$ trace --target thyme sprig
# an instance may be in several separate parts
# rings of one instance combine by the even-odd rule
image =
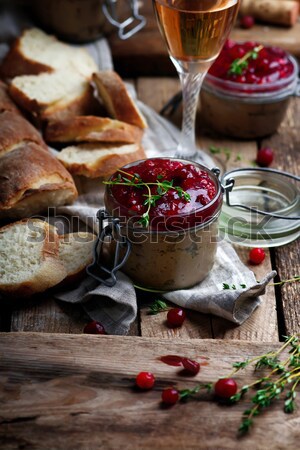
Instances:
[[[150,211],[151,207],[155,206],[157,201],[167,193],[171,189],[176,190],[180,198],[182,198],[188,203],[191,199],[190,195],[179,186],[174,186],[174,180],[163,180],[161,176],[157,175],[157,180],[154,182],[144,182],[141,178],[139,174],[132,174],[122,170],[123,169],[119,169],[117,177],[113,180],[105,181],[104,184],[113,185],[131,186],[137,189],[141,189],[146,188],[147,193],[142,195],[147,198],[144,199],[143,205],[147,207],[146,211],[142,214],[139,223],[144,227],[148,227],[150,219]],[[156,186],[156,193],[151,192],[151,186]]]
[[[248,60],[251,59],[257,59],[258,57],[259,52],[263,49],[263,45],[261,45],[254,47],[252,51],[247,52],[242,58],[238,58],[236,59],[232,62],[228,71],[228,74],[232,74],[241,75],[244,69],[248,67]]]
[[[284,397],[284,413],[292,413],[295,409],[296,388],[300,381],[300,344],[298,335],[293,335],[289,337],[285,337],[285,342],[277,351],[268,353],[242,362],[237,362],[233,364],[233,370],[228,377],[232,376],[240,370],[254,364],[254,372],[270,370],[268,374],[263,374],[250,384],[243,386],[235,395],[230,398],[231,402],[238,402],[251,389],[259,387],[255,394],[251,399],[252,406],[244,411],[239,431],[243,433],[248,432],[254,422],[254,418],[260,414],[262,410],[271,406],[274,401]],[[289,356],[282,361],[280,356],[284,350],[289,347]]]
[[[199,391],[204,389],[209,393],[211,392],[213,387],[213,383],[207,383],[203,384],[199,384],[194,387],[195,388],[189,389],[183,389],[178,391],[179,395],[181,401],[184,401],[191,397],[195,396]]]
[[[167,302],[165,302],[161,300],[155,300],[150,306],[149,314],[154,315],[155,315],[161,312],[167,311],[170,309],[166,303]]]
[[[268,286],[281,286],[287,283],[300,282],[300,276],[294,276],[292,278],[273,283],[268,283]],[[222,289],[225,290],[235,290],[237,289],[237,285],[233,284],[225,283],[222,284]],[[238,286],[242,288],[247,288],[247,285],[243,283],[240,283]],[[256,282],[259,283],[259,281]]]

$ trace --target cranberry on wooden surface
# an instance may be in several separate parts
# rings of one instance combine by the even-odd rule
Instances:
[[[191,374],[192,375],[197,375],[200,369],[200,364],[196,361],[186,358],[182,358],[182,364],[185,370]]]
[[[179,392],[174,388],[167,388],[162,391],[162,402],[167,405],[172,405],[176,404],[179,399]]]
[[[274,153],[272,149],[268,147],[265,147],[257,151],[256,163],[260,166],[263,167],[268,167],[272,162],[274,158]]]
[[[232,396],[236,394],[237,390],[238,389],[237,384],[234,379],[230,378],[222,378],[217,381],[214,388],[215,394],[219,397],[223,399],[228,399]]]
[[[253,27],[255,23],[255,21],[254,17],[249,15],[245,15],[240,18],[240,26],[245,29],[249,29]]]
[[[167,314],[167,324],[171,327],[180,327],[183,323],[186,317],[186,315],[185,311],[181,308],[173,308],[169,310]]]
[[[154,375],[150,372],[140,372],[136,377],[136,381],[135,379],[136,384],[139,388],[143,390],[147,390],[151,389],[154,385],[155,381],[155,379]]]
[[[87,334],[107,334],[103,326],[100,322],[94,320],[94,321],[89,322],[84,328],[83,332]]]
[[[264,261],[265,257],[265,251],[261,248],[254,248],[250,250],[249,255],[249,261],[251,264],[258,265]]]

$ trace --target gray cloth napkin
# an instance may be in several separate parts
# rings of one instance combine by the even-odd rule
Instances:
[[[230,244],[223,241],[218,244],[216,261],[211,272],[203,282],[190,289],[170,292],[163,295],[166,299],[178,305],[205,313],[212,313],[225,318],[239,324],[243,323],[260,303],[259,295],[263,295],[267,284],[276,272],[269,273],[262,282],[257,283],[253,273],[241,263],[236,253]],[[71,303],[80,303],[92,320],[99,320],[110,334],[126,334],[136,317],[137,311],[136,293],[133,284],[130,279],[120,272],[117,276],[117,283],[113,289],[100,284],[89,276],[73,289],[56,293],[55,297],[59,300]],[[80,195],[73,205],[58,208],[50,221],[58,224],[63,228],[62,232],[66,233],[66,223],[68,228],[70,219],[78,218],[85,223],[87,227],[97,233],[96,214],[99,208],[103,207],[103,187],[100,180],[91,180],[78,177],[76,181]],[[146,131],[143,141],[143,145],[148,157],[163,156],[173,156],[179,139],[179,130],[170,123],[141,102],[137,100],[138,105],[147,120],[149,127]],[[1,10],[0,19],[0,62],[9,48],[8,43],[19,34],[22,27],[30,25],[30,19]],[[87,46],[87,48],[100,68],[108,70],[113,68],[110,50],[106,40],[101,39]],[[199,156],[203,164],[209,168],[214,167],[214,162],[210,156],[199,150]],[[222,282],[237,286],[237,290],[223,290]],[[129,84],[130,94],[135,95],[134,91]],[[246,284],[247,288],[239,288],[241,284]]]

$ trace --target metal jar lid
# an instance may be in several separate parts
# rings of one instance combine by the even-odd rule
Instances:
[[[233,185],[232,191],[226,190],[220,221],[220,232],[221,236],[233,243],[253,247],[274,247],[286,244],[300,237],[300,196],[299,185],[300,177],[279,170],[263,168],[241,168],[225,173],[221,181],[224,186]]]

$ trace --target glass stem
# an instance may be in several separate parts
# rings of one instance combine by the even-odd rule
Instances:
[[[177,153],[182,157],[188,157],[194,155],[196,150],[195,131],[196,114],[200,91],[206,72],[198,73],[189,73],[179,72],[179,75],[181,84],[183,101],[183,114],[182,123],[181,138],[178,146]]]

